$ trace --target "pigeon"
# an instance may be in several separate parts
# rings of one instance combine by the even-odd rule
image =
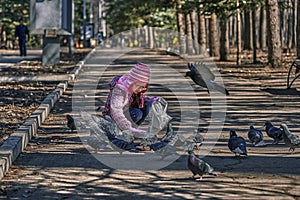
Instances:
[[[274,139],[273,143],[271,144],[278,144],[279,141],[283,139],[283,130],[280,129],[280,128],[273,126],[273,125],[270,121],[266,121],[265,124],[265,130],[268,136]]]
[[[288,150],[294,152],[294,151],[296,147],[300,147],[300,137],[291,133],[286,124],[281,124],[281,128],[282,128],[284,132],[283,135],[283,139],[286,145],[287,145],[291,148]]]
[[[147,135],[147,136],[141,139],[140,145],[144,147],[149,146],[152,144],[156,143],[158,140],[157,136],[155,135]]]
[[[214,169],[207,163],[201,159],[196,155],[195,154],[192,150],[189,150],[188,153],[187,165],[189,170],[193,173],[193,176],[191,177],[195,178],[196,174],[197,175],[201,176],[197,179],[195,180],[202,180],[202,176],[206,174],[217,176],[216,175],[214,172]]]
[[[199,130],[195,130],[194,133],[194,134],[187,138],[188,148],[189,149],[199,149],[202,144],[204,140],[204,137],[200,134]]]
[[[231,152],[232,152],[236,155],[235,156],[239,155],[237,156],[243,155],[247,156],[247,152],[245,139],[242,137],[237,135],[235,130],[230,130],[230,137],[228,141],[228,146]]]
[[[155,151],[155,154],[161,157],[159,158],[162,160],[169,156],[174,155],[178,155],[176,151],[176,147],[175,147],[171,145],[167,144],[167,145]]]
[[[102,140],[104,139],[100,137],[102,136],[95,134],[91,134],[87,139],[87,144],[93,148],[96,152],[101,149],[107,149],[107,142],[104,141],[106,140]]]
[[[169,144],[166,142],[160,141],[155,143],[154,143],[149,146],[151,150],[156,151],[162,148],[163,148]]]
[[[264,141],[263,140],[263,135],[262,131],[261,131],[257,129],[255,129],[253,125],[251,125],[249,130],[248,133],[248,137],[250,141],[253,145],[254,146],[261,146],[265,145]]]
[[[188,67],[190,71],[186,72],[185,77],[190,77],[193,81],[196,84],[200,86],[208,89],[207,91],[209,94],[209,90],[216,90],[224,94],[229,95],[229,91],[227,89],[215,82],[215,75],[211,72],[209,68],[207,67],[202,63],[200,63],[196,64],[196,68],[194,64],[188,63]]]
[[[168,123],[166,134],[162,137],[160,141],[163,142],[167,142],[167,143],[171,141],[174,136],[175,136],[174,131],[172,127],[172,123]]]
[[[107,136],[108,133],[114,133],[114,130],[111,130],[114,128],[109,128],[112,126],[110,122],[107,120],[99,116],[96,116],[84,111],[81,111],[80,113],[81,117],[85,123],[90,129],[93,133],[101,135],[103,137]]]
[[[70,115],[68,115],[70,114],[66,115],[67,121],[67,125],[69,129],[73,132],[74,131],[76,131],[76,127],[74,118]]]

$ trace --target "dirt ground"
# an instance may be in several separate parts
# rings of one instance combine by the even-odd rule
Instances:
[[[251,123],[262,130],[265,120],[270,120],[276,124],[286,123],[295,134],[300,135],[299,123],[300,93],[297,89],[300,85],[300,79],[291,90],[286,90],[286,79],[288,67],[294,56],[287,56],[288,60],[282,68],[274,69],[265,66],[265,54],[260,58],[261,64],[251,64],[249,59],[245,53],[244,65],[236,66],[232,57],[230,62],[217,63],[225,85],[231,94],[226,99],[226,117],[223,128],[217,142],[210,151],[203,159],[212,165],[215,169],[217,176],[205,176],[202,181],[196,182],[191,177],[191,173],[186,166],[186,153],[170,164],[158,170],[143,171],[114,169],[96,159],[95,154],[91,154],[90,148],[83,144],[81,138],[67,128],[65,114],[72,114],[72,100],[83,94],[74,94],[73,83],[59,101],[26,149],[15,162],[5,178],[1,181],[0,198],[13,199],[132,199],[267,199],[300,199],[300,153],[298,148],[294,153],[288,152],[288,148],[282,141],[277,145],[271,144],[272,140],[264,134],[265,140],[268,145],[263,147],[254,147],[247,142],[249,155],[245,158],[237,158],[228,150],[227,143],[230,129],[236,129],[238,134],[246,138],[248,129]],[[107,70],[99,81],[96,92],[85,94],[87,104],[91,101],[101,105],[107,93],[107,82],[114,75],[127,70],[125,66],[135,62],[137,58],[143,55],[145,60],[166,64],[183,74],[186,70],[186,62],[174,56],[158,54],[148,50],[132,53],[119,58],[114,63],[113,71]],[[168,113],[174,118],[174,129],[179,132],[180,111],[178,107],[178,99],[183,98],[187,101],[193,96],[187,92],[180,93],[181,97],[174,97],[171,91],[158,85],[153,84],[149,94],[157,94],[165,98],[169,103]],[[200,107],[196,112],[200,112],[201,119],[198,125],[205,130],[209,129],[211,121],[211,104],[210,97],[205,89],[193,85]],[[98,49],[95,55],[85,67],[90,69],[99,65],[99,60],[107,50]],[[172,79],[171,74],[163,74],[159,71],[152,76],[163,76],[162,84],[177,81]],[[196,124],[192,120],[183,125],[189,127]],[[206,139],[204,148],[210,147],[211,141]],[[122,162],[115,161],[121,166],[127,164]],[[188,106],[186,110],[193,111]],[[166,158],[166,162],[173,158]],[[90,73],[86,68],[85,73]],[[141,164],[147,165],[147,162]]]
[[[61,60],[59,64],[54,66],[42,66],[41,59],[32,59],[23,61],[15,65],[11,65],[8,67],[0,67],[0,77],[20,77],[33,77],[38,76],[42,77],[39,81],[31,80],[33,81],[28,80],[20,82],[16,79],[12,81],[0,81],[0,144],[14,131],[22,124],[25,120],[39,105],[50,92],[54,90],[59,81],[54,79],[52,81],[49,76],[65,75],[72,71],[76,65],[91,49],[77,49],[72,57],[70,57],[64,52],[61,53]],[[9,51],[1,53],[8,57],[18,53],[18,51]]]

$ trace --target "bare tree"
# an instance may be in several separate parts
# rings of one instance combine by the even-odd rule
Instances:
[[[268,41],[268,61],[270,65],[274,68],[276,67],[280,67],[282,64],[281,55],[280,34],[280,30],[278,5],[278,1],[276,0],[266,0],[266,11],[267,21]]]

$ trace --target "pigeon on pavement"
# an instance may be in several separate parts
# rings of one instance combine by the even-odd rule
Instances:
[[[72,132],[75,131],[76,131],[76,127],[74,118],[70,115],[68,115],[70,114],[66,115],[67,121],[67,126]]]
[[[208,67],[207,67],[202,63],[197,63],[196,66],[194,64],[190,63],[188,63],[188,67],[190,71],[186,72],[185,78],[186,77],[190,77],[193,81],[196,84],[200,86],[208,89],[208,94],[209,92],[209,90],[216,90],[224,94],[229,95],[229,93],[227,89],[215,82],[215,76]]]
[[[248,132],[248,138],[253,145],[254,146],[264,146],[265,144],[263,140],[263,135],[262,131],[261,131],[257,129],[255,129],[253,125],[251,125]]]
[[[281,128],[283,129],[284,133],[283,132],[283,137],[285,144],[289,146],[290,147],[289,151],[294,151],[296,147],[300,147],[300,137],[291,133],[286,124],[281,124]]]
[[[174,132],[172,125],[173,124],[169,122],[167,128],[166,134],[162,137],[160,141],[163,142],[168,142],[166,143],[170,142],[175,135]]]
[[[214,169],[209,164],[202,160],[196,155],[195,154],[192,150],[189,150],[188,153],[187,166],[189,170],[193,173],[193,176],[191,177],[195,178],[196,174],[197,175],[201,176],[197,179],[195,180],[202,180],[202,176],[207,174],[216,176],[215,172],[214,174]]]
[[[266,121],[265,124],[265,130],[268,136],[274,139],[273,144],[278,144],[279,141],[283,139],[283,130],[282,130],[279,128],[274,126],[270,121]]]
[[[200,134],[199,130],[196,129],[194,132],[194,134],[189,137],[188,137],[186,141],[188,146],[187,145],[187,149],[199,149],[202,144],[204,140],[204,137]]]
[[[235,155],[236,156],[244,155],[247,156],[247,152],[245,139],[242,137],[237,135],[235,130],[230,130],[230,137],[228,141],[228,146],[231,152],[233,152]]]

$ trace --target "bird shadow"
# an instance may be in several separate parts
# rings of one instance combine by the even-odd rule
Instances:
[[[284,88],[264,88],[260,90],[274,95],[296,95],[300,96],[300,91],[299,91],[295,88],[288,88],[290,89]]]

